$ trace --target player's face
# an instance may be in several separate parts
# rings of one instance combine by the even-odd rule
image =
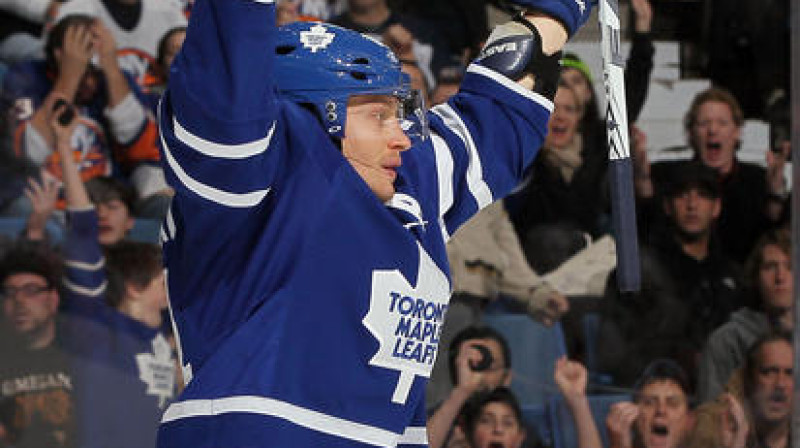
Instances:
[[[411,142],[401,128],[399,119],[397,118],[398,100],[390,96],[353,96],[348,103],[345,136],[342,140],[342,151],[344,156],[379,199],[384,202],[390,199],[395,193],[394,183],[397,177],[397,170],[401,165],[401,152],[410,148]]]
[[[758,365],[752,379],[754,385],[751,400],[754,413],[758,418],[770,423],[778,423],[789,418],[792,409],[793,383],[792,371],[793,367],[793,351],[791,345],[784,341],[779,340],[762,345],[758,359]]]
[[[483,407],[474,428],[472,436],[472,446],[475,448],[520,448],[525,438],[525,431],[523,427],[512,409],[508,404],[501,402],[490,402]]]
[[[777,309],[787,309],[792,307],[793,301],[793,283],[792,268],[790,256],[783,251],[780,247],[771,244],[765,246],[762,251],[762,261],[759,270],[759,281],[760,295],[768,308]]]
[[[699,107],[695,123],[691,131],[693,135],[693,141],[701,161],[706,165],[718,170],[722,174],[727,174],[733,168],[736,146],[740,138],[740,129],[736,124],[730,107],[725,103],[717,101],[709,101],[704,103]]]
[[[133,228],[134,221],[127,207],[124,202],[118,199],[112,200],[96,204],[99,221],[99,240],[102,245],[111,245],[123,240],[128,231]]]
[[[713,223],[720,214],[721,206],[720,200],[711,196],[697,188],[693,187],[669,199],[669,204],[667,208],[667,212],[671,217],[675,224],[682,233],[690,237],[699,237],[707,234],[710,230]]]
[[[579,100],[574,92],[567,88],[559,88],[556,93],[554,100],[554,110],[548,123],[548,133],[546,138],[545,145],[551,148],[564,148],[572,143],[577,133],[579,121],[581,117],[581,109]]]
[[[680,386],[671,380],[655,381],[643,387],[637,401],[639,408],[639,416],[636,421],[636,429],[646,448],[674,448],[678,446],[690,427],[690,417],[687,398]]]
[[[3,315],[7,324],[16,334],[31,338],[35,338],[53,329],[58,303],[58,294],[54,288],[48,286],[47,281],[39,275],[28,273],[19,273],[8,276],[2,286],[2,305]]]
[[[564,68],[561,73],[561,80],[575,91],[583,105],[587,105],[592,97],[592,89],[587,79],[578,69],[572,68]]]

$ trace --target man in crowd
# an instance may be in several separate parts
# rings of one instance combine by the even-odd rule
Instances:
[[[494,329],[484,326],[471,326],[463,329],[454,336],[447,353],[447,366],[452,388],[444,400],[436,406],[427,423],[430,448],[440,448],[466,438],[466,434],[456,425],[456,420],[466,402],[480,392],[489,392],[501,386],[509,386],[512,380],[510,347],[504,337]],[[480,365],[481,361],[488,365]]]
[[[710,335],[705,345],[699,365],[698,386],[698,401],[703,402],[713,399],[721,393],[731,374],[743,364],[748,349],[755,341],[771,332],[782,331],[790,331],[793,327],[793,282],[791,258],[791,241],[789,232],[785,230],[768,231],[757,243],[747,263],[745,277],[746,306],[732,314],[730,320]]]
[[[738,268],[723,253],[716,236],[715,225],[722,209],[718,179],[714,170],[698,164],[692,164],[677,172],[666,189],[663,201],[664,213],[668,220],[667,227],[655,233],[646,249],[642,251],[643,290],[635,294],[620,294],[616,289],[612,278],[606,293],[598,347],[600,370],[612,374],[617,385],[630,386],[636,381],[634,374],[655,358],[665,357],[677,360],[692,377],[696,374],[696,359],[707,337],[718,327],[727,321],[731,313],[741,306]]]
[[[726,386],[726,391],[715,400],[704,404],[697,411],[696,427],[688,443],[691,448],[710,448],[714,447],[741,448],[763,447],[776,448],[789,446],[791,417],[794,395],[793,361],[794,351],[788,334],[778,332],[767,334],[754,343],[747,353],[743,367],[736,372]]]
[[[687,375],[680,366],[668,359],[657,359],[647,366],[635,385],[633,402],[622,402],[612,405],[606,420],[611,448],[677,448],[682,446],[693,425],[693,418],[690,404],[691,392]]]

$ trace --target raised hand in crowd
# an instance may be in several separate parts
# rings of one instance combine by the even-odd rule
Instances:
[[[389,47],[401,61],[415,61],[415,56],[413,50],[414,36],[410,31],[400,24],[396,23],[388,27],[382,35],[383,43]]]
[[[631,5],[635,15],[634,22],[634,27],[636,32],[643,34],[649,33],[651,29],[653,14],[652,6],[648,0],[631,0]]]
[[[580,363],[563,357],[556,361],[554,372],[554,379],[573,417],[578,437],[578,448],[601,448],[602,444],[597,427],[594,421],[586,394],[588,375],[586,368]]]
[[[728,406],[727,412],[723,412],[720,417],[721,418],[720,427],[720,438],[723,448],[745,448],[749,430],[749,426],[744,409],[735,397],[729,393],[725,393],[723,397]]]
[[[104,25],[101,19],[95,19],[90,29],[92,34],[94,45],[94,50],[98,57],[99,66],[106,78],[108,93],[108,107],[112,108],[122,102],[131,91],[129,86],[119,66],[118,59],[116,42],[110,29]]]
[[[42,170],[41,175],[41,183],[34,178],[28,178],[28,186],[24,191],[25,196],[30,200],[32,207],[31,213],[26,224],[26,236],[28,240],[35,241],[41,241],[45,239],[45,230],[47,222],[55,209],[60,189],[60,182]]]
[[[633,425],[640,413],[639,406],[631,402],[619,402],[611,406],[609,413],[606,419],[606,426],[608,430],[610,444],[610,448],[633,448],[632,429]]]
[[[52,132],[56,139],[55,144],[61,163],[62,171],[62,177],[64,184],[66,201],[69,208],[83,209],[91,206],[91,202],[81,177],[70,140],[73,133],[79,121],[73,106],[67,102],[65,98],[58,98],[63,101],[56,100],[55,104],[51,111],[49,123]]]
[[[647,152],[647,136],[637,125],[630,125],[631,137],[631,151],[634,167],[634,181],[636,196],[643,198],[648,198],[653,196],[653,185],[651,177],[651,168]]]

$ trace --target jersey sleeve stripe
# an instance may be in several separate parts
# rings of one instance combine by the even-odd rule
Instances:
[[[444,139],[437,135],[432,135],[431,141],[433,145],[438,179],[439,201],[439,221],[444,233],[446,234],[446,227],[444,224],[444,216],[453,205],[454,201],[453,180],[454,162],[449,149]],[[449,239],[449,234],[445,239]]]
[[[77,285],[66,279],[63,279],[63,283],[64,287],[71,291],[75,293],[83,296],[94,297],[98,297],[105,293],[107,286],[107,281],[103,281],[98,287],[94,288],[90,288]]]
[[[75,260],[67,260],[64,262],[67,267],[73,268],[84,271],[98,271],[104,268],[105,264],[105,259],[106,258],[102,257],[94,263],[77,261]]]
[[[176,228],[174,220],[172,211],[172,207],[170,206],[167,211],[167,214],[165,218],[166,230],[170,238],[174,238],[176,234]]]
[[[486,67],[475,64],[472,64],[468,67],[467,72],[483,76],[492,80],[520,95],[525,97],[535,102],[545,108],[552,113],[554,108],[553,102],[541,95],[524,88],[516,82]]]
[[[483,178],[482,166],[478,150],[466,125],[461,119],[453,108],[448,104],[442,104],[432,109],[443,121],[446,126],[459,137],[467,150],[469,161],[466,173],[466,179],[469,190],[477,202],[479,210],[483,208],[492,202],[492,194],[490,188]]]
[[[269,192],[270,188],[252,191],[247,193],[233,193],[224,191],[202,183],[192,178],[182,169],[173,156],[164,138],[163,134],[160,134],[162,149],[169,167],[181,183],[189,190],[201,197],[210,201],[233,208],[243,208],[252,207],[260,203]]]
[[[272,398],[257,396],[231,396],[222,398],[212,399],[188,400],[174,403],[167,409],[162,418],[162,424],[178,420],[194,417],[212,416],[228,413],[251,413],[280,418],[304,427],[327,434],[381,447],[395,447],[402,435],[381,428],[343,419]],[[418,435],[418,430],[407,431],[411,434]],[[424,432],[424,427],[418,429]]]
[[[191,133],[180,124],[176,117],[173,116],[174,134],[177,139],[191,148],[206,156],[227,159],[242,159],[261,154],[268,149],[277,123],[274,120],[267,134],[264,138],[247,143],[230,145],[213,142],[202,138]]]
[[[399,444],[422,445],[427,446],[428,444],[428,439],[426,427],[408,427],[403,434],[400,439],[398,443]]]

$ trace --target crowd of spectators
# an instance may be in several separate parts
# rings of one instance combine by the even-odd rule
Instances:
[[[128,238],[138,219],[169,222],[170,191],[160,165],[155,111],[190,20],[193,0],[9,0],[0,4],[0,219],[22,220],[18,235],[0,237],[0,355],[0,447],[152,446],[160,414],[183,385],[170,323],[159,241],[135,242]],[[786,140],[771,145],[761,166],[738,160],[745,115],[773,121],[781,98],[735,98],[745,88],[725,51],[712,58],[708,73],[717,84],[699,93],[685,113],[684,130],[693,155],[689,160],[649,163],[650,150],[657,147],[635,124],[647,100],[654,63],[653,22],[659,20],[649,0],[630,0],[630,52],[625,70],[641,253],[642,289],[637,293],[619,293],[614,270],[592,308],[600,320],[593,371],[584,366],[585,352],[557,360],[553,379],[576,424],[578,447],[600,447],[603,427],[611,447],[778,447],[787,441],[793,393],[791,340],[793,291],[788,205],[792,187],[783,179],[791,148]],[[481,321],[486,312],[527,313],[533,325],[551,326],[572,313],[573,302],[546,278],[580,249],[548,250],[562,240],[583,246],[611,233],[606,125],[593,84],[596,74],[576,54],[566,53],[546,140],[524,181],[508,199],[489,206],[453,235],[448,247],[454,290],[428,392],[430,447],[514,448],[546,444],[527,423],[512,389],[511,349],[526,341],[508,341]],[[489,0],[278,0],[278,22],[324,21],[360,31],[386,43],[421,95],[432,107],[452,100],[469,61],[478,54],[489,29]],[[614,404],[603,421],[591,412],[587,396],[604,387],[629,394],[630,400]],[[774,45],[783,28],[767,33],[760,24],[750,31],[754,44]],[[779,66],[768,67],[769,86],[788,85]],[[47,233],[51,225],[63,230],[63,239]],[[780,8],[779,1],[771,1],[765,16]]]

